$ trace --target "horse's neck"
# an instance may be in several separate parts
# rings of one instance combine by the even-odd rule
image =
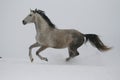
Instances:
[[[40,32],[40,28],[36,22],[35,25],[36,33],[39,34]]]
[[[41,17],[38,17],[35,22],[35,25],[37,34],[41,34],[47,32],[45,31],[49,31],[49,27],[45,20],[41,19],[39,18]]]

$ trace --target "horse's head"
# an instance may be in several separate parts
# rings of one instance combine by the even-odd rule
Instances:
[[[35,9],[36,10],[30,10],[30,14],[23,20],[23,23],[24,25],[28,23],[36,23],[38,22],[45,23],[45,22],[50,26],[48,27],[55,28],[55,26],[45,14],[44,11]],[[38,20],[39,17],[39,21]]]
[[[28,23],[34,23],[35,21],[35,17],[37,9],[33,10],[30,10],[30,14],[26,17],[25,18],[23,21],[23,23],[24,25]]]
[[[30,10],[30,14],[28,16],[27,15],[23,21],[23,23],[24,25],[28,23],[33,23],[35,19],[35,11],[34,10]]]

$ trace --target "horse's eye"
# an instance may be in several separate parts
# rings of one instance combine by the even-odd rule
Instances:
[[[31,16],[32,16],[32,14],[28,15]]]

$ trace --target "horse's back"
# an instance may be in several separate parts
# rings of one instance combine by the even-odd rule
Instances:
[[[73,43],[77,44],[75,43],[81,43],[79,42],[83,41],[83,37],[84,39],[83,34],[76,30],[72,29],[57,29],[53,32],[54,34],[52,37],[54,44],[54,48],[63,48],[68,47]]]

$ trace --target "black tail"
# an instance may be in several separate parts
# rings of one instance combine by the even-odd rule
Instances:
[[[102,51],[106,51],[112,49],[110,48],[103,44],[103,43],[98,36],[99,35],[93,34],[86,34],[84,35],[86,38],[86,42],[89,40],[91,44],[97,48],[98,50]]]

